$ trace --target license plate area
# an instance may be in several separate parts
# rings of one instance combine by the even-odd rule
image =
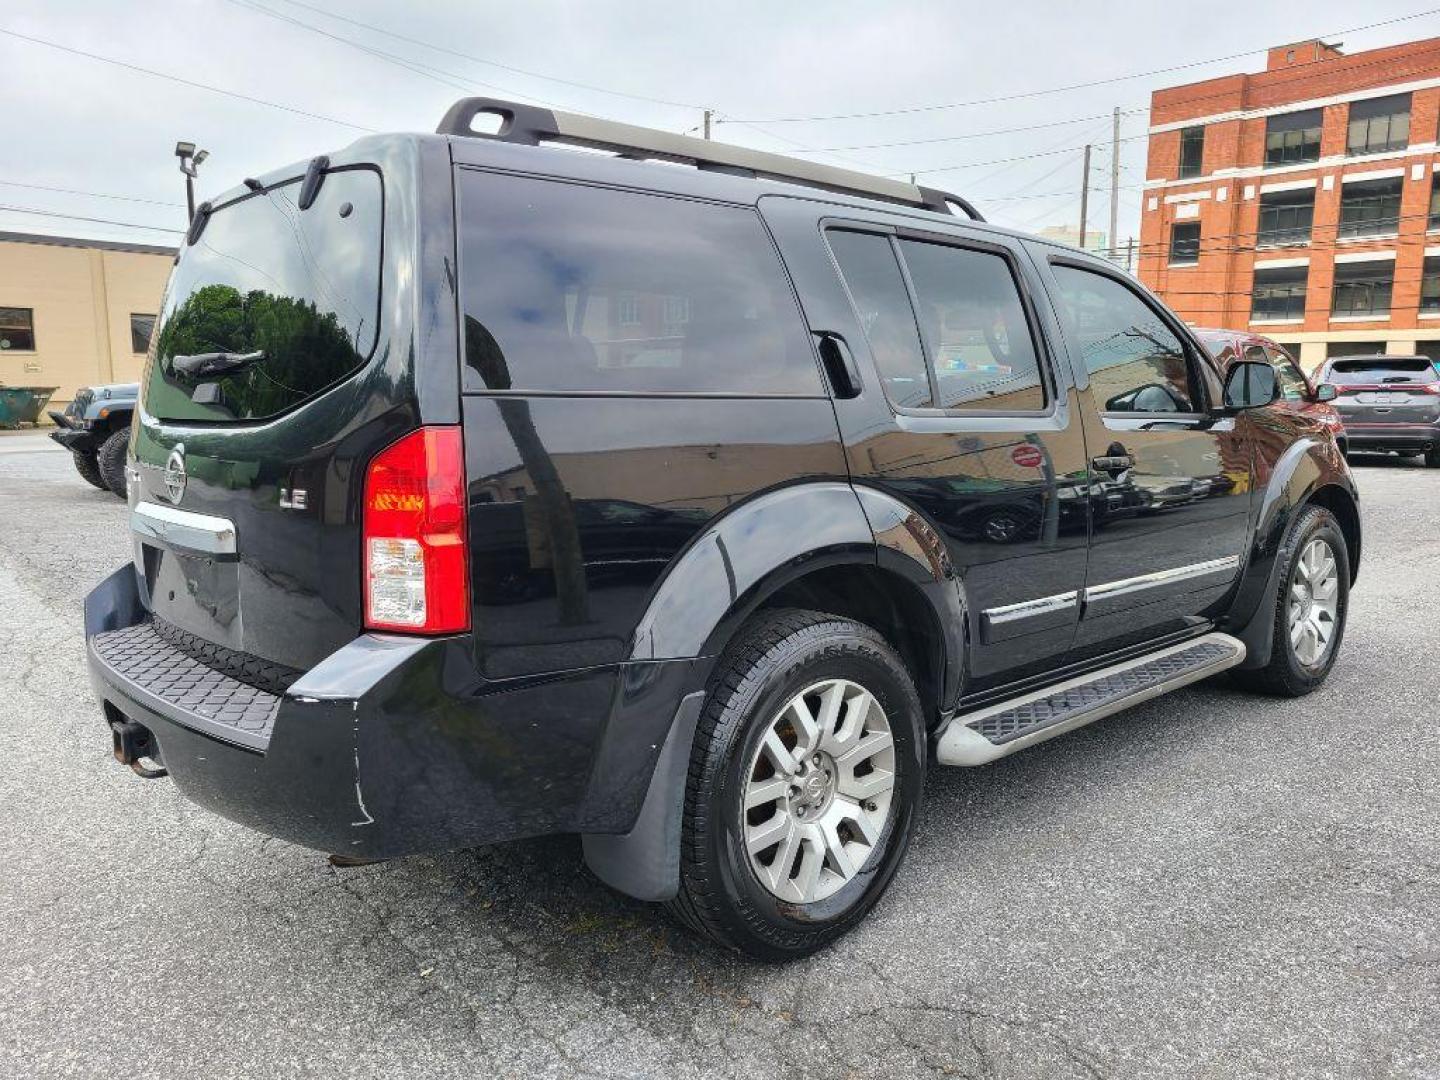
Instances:
[[[132,513],[136,566],[140,571],[154,616],[216,644],[236,649],[241,647],[239,566],[233,525],[226,519],[195,514],[155,504],[139,503]]]

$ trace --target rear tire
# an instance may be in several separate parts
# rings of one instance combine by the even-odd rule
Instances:
[[[122,499],[127,497],[125,477],[125,466],[129,437],[129,428],[122,428],[111,433],[101,445],[97,453],[98,470],[106,488]]]
[[[1348,607],[1350,568],[1344,537],[1334,516],[1323,507],[1309,506],[1300,511],[1277,556],[1281,569],[1275,605],[1275,623],[1269,662],[1262,668],[1232,670],[1232,680],[1248,690],[1279,696],[1300,697],[1318,688],[1328,676],[1342,643]]]
[[[76,470],[85,481],[97,488],[104,490],[109,490],[100,472],[96,454],[92,452],[73,450],[72,455]]]
[[[739,634],[718,663],[698,726],[686,788],[679,893],[667,906],[682,922],[713,941],[759,960],[780,961],[806,956],[831,943],[856,925],[880,899],[902,860],[919,813],[927,747],[921,706],[911,676],[898,655],[874,629],[847,619],[811,611],[781,610],[764,612]]]
[[[1429,449],[1423,456],[1424,464],[1430,468],[1440,468],[1440,447]]]

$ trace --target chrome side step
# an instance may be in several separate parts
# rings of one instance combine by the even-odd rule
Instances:
[[[1238,665],[1246,656],[1245,645],[1236,638],[1217,632],[1108,667],[1045,689],[955,717],[940,737],[936,755],[942,765],[979,766]]]

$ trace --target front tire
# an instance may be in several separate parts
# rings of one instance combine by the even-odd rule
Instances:
[[[1440,446],[1429,450],[1423,456],[1424,465],[1429,468],[1440,468]]]
[[[129,428],[122,428],[111,433],[101,445],[97,453],[98,469],[106,487],[114,494],[123,499],[127,497],[125,478],[125,464],[129,438]]]
[[[72,455],[77,473],[88,483],[102,490],[108,490],[106,483],[100,472],[96,455],[92,452],[73,450]]]
[[[810,611],[782,610],[762,613],[724,653],[711,680],[707,702],[698,725],[686,789],[679,894],[668,906],[685,924],[718,943],[760,960],[778,961],[807,956],[834,941],[858,923],[882,896],[905,854],[920,806],[927,747],[922,712],[911,675],[897,654],[875,629],[847,619]]]
[[[1334,664],[1343,636],[1348,609],[1350,569],[1344,536],[1334,516],[1323,507],[1311,506],[1302,509],[1278,553],[1281,568],[1270,659],[1264,667],[1231,672],[1236,682],[1248,689],[1279,696],[1298,697],[1312,692],[1324,682]]]

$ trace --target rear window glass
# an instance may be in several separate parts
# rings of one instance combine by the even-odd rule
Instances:
[[[1412,360],[1375,359],[1334,361],[1326,381],[1337,384],[1354,384],[1381,383],[1389,381],[1406,382],[1432,382],[1439,378],[1432,362],[1424,358]]]
[[[755,210],[669,197],[463,170],[459,174],[466,387],[470,390],[720,392],[759,395],[817,395],[823,392],[813,348],[778,256]]]
[[[383,195],[380,175],[370,168],[330,171],[312,205],[303,212],[298,208],[299,179],[216,208],[195,245],[185,245],[167,288],[145,378],[145,408],[151,415],[167,421],[232,422],[262,420],[293,407],[364,366],[376,344],[380,296]],[[194,359],[208,354],[229,354],[208,365]],[[235,366],[234,357],[257,355]]]

